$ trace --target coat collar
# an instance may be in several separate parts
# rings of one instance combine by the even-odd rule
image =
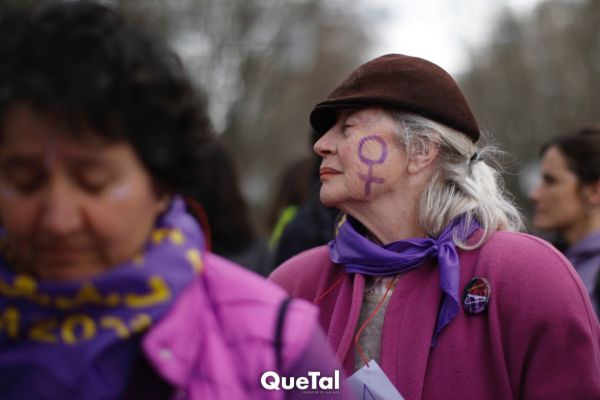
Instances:
[[[597,254],[600,250],[600,230],[596,230],[586,236],[581,240],[568,248],[565,254],[570,260],[581,256],[585,256],[589,254]]]

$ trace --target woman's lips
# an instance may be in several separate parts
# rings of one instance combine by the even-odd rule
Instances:
[[[90,246],[81,244],[79,245],[71,245],[57,244],[55,245],[45,245],[37,247],[36,251],[38,258],[42,259],[69,262],[87,257],[91,252]]]
[[[332,176],[340,174],[340,172],[334,169],[327,167],[323,167],[319,170],[321,179],[327,178]]]

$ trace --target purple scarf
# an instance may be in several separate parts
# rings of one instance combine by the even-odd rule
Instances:
[[[459,312],[459,287],[460,271],[459,258],[453,240],[453,231],[462,241],[468,238],[481,226],[474,220],[467,226],[465,217],[457,218],[451,222],[437,238],[412,238],[391,243],[381,246],[376,244],[357,232],[354,225],[358,223],[349,217],[341,226],[335,239],[329,242],[329,249],[330,257],[333,262],[344,266],[347,273],[357,273],[372,276],[387,276],[403,273],[419,266],[428,258],[437,258],[440,274],[440,286],[443,293],[443,299],[437,318],[436,327],[432,342],[433,347],[439,333]]]
[[[15,275],[4,259],[0,258],[0,390],[2,398],[95,399],[119,398],[128,381],[133,363],[140,354],[139,338],[168,311],[181,292],[201,270],[200,252],[204,245],[201,231],[191,216],[187,214],[182,199],[175,198],[168,211],[159,220],[148,241],[142,254],[132,260],[84,282],[42,282],[25,275]]]

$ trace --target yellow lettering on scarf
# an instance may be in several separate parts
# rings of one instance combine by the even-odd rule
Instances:
[[[176,245],[180,245],[184,243],[185,239],[184,235],[182,231],[178,229],[173,229],[169,234],[170,239],[172,243]]]
[[[61,328],[61,334],[63,341],[67,344],[75,344],[80,341],[92,339],[96,332],[96,324],[92,318],[83,314],[75,314],[77,315],[72,315],[65,319]],[[81,331],[78,338],[76,334],[77,329]]]
[[[203,268],[203,264],[201,256],[199,251],[195,249],[189,249],[186,253],[186,257],[192,266],[193,270],[197,273],[201,273]]]
[[[104,296],[99,292],[93,284],[89,283],[85,283],[81,287],[73,299],[66,297],[57,297],[55,300],[56,307],[62,309],[69,309],[88,304],[100,306],[117,306],[120,301],[119,295],[114,293]]]
[[[14,285],[15,289],[18,293],[27,294],[35,293],[37,287],[37,283],[34,279],[29,276],[25,275],[17,275],[14,279]]]
[[[138,314],[131,320],[130,324],[131,326],[131,330],[136,333],[139,333],[147,329],[152,324],[152,320],[150,316],[146,314],[140,313],[142,314]]]
[[[19,331],[19,322],[20,318],[19,311],[14,307],[7,307],[0,315],[0,332],[5,330],[7,337],[14,339],[18,337]]]
[[[154,244],[159,244],[163,242],[169,231],[168,229],[164,228],[159,228],[154,230],[151,234],[151,239]]]
[[[149,278],[148,285],[151,290],[149,294],[142,295],[134,294],[129,294],[125,295],[125,303],[128,307],[139,308],[150,306],[164,302],[171,297],[170,289],[162,277],[156,275]]]
[[[0,294],[1,294],[8,297],[15,297],[12,290],[12,287],[2,280],[0,280]]]
[[[31,327],[29,332],[29,336],[32,340],[49,343],[57,343],[57,338],[53,331],[57,328],[58,323],[56,318],[51,318],[53,319],[48,319],[37,322]]]
[[[33,302],[43,305],[48,305],[50,301],[50,297],[36,292],[37,288],[37,282],[32,278],[26,275],[17,275],[14,279],[12,286],[4,281],[0,280],[0,294],[4,295],[8,297],[17,298],[21,297],[26,298]]]
[[[119,338],[126,339],[130,337],[130,332],[125,324],[120,318],[112,316],[105,316],[100,321],[100,327],[108,329],[114,329],[115,333]]]
[[[151,239],[154,244],[160,244],[167,238],[169,238],[171,242],[176,245],[182,245],[185,241],[185,237],[182,231],[178,229],[159,228],[154,230],[151,234]]]

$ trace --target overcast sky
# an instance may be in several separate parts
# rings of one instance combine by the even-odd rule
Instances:
[[[458,74],[467,68],[469,47],[481,45],[490,37],[495,17],[507,7],[517,14],[529,13],[536,5],[545,0],[378,0],[364,0],[363,7],[374,8],[379,11],[375,14],[373,34],[376,39],[376,45],[370,58],[387,53],[402,53],[427,59],[441,66],[453,75]]]

